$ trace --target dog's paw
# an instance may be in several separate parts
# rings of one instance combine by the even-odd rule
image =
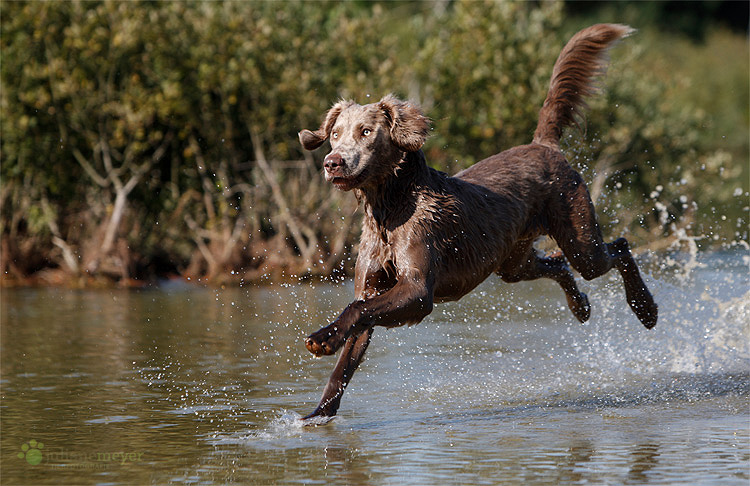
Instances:
[[[652,296],[648,290],[644,288],[642,292],[639,293],[634,297],[629,296],[629,303],[633,311],[644,326],[648,329],[652,329],[657,324],[658,316],[658,306],[654,301]]]
[[[589,320],[591,308],[587,295],[580,291],[577,296],[566,295],[568,304],[571,311],[578,320],[583,323]]]
[[[310,414],[300,419],[303,426],[310,427],[315,427],[325,425],[329,423],[336,418],[335,414],[329,414],[324,411],[318,409]]]
[[[306,338],[305,345],[310,352],[316,356],[333,355],[341,345],[343,341],[340,337],[338,328],[332,325],[323,328]]]
[[[634,278],[630,281],[626,281],[625,287],[627,300],[632,310],[641,322],[647,329],[651,329],[656,325],[658,318],[658,307],[652,295],[636,271]]]

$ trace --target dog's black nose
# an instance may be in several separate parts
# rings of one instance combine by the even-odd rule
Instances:
[[[335,153],[331,153],[326,156],[324,160],[324,166],[327,170],[331,171],[341,167],[344,165],[344,160],[339,154]]]

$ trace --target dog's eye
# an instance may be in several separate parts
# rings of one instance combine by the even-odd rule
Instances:
[[[334,139],[338,139],[338,134],[339,136],[338,132],[333,132],[332,134],[332,138]]]
[[[363,129],[362,134],[363,137],[366,137],[370,135],[371,134],[371,130],[366,128],[367,129]]]

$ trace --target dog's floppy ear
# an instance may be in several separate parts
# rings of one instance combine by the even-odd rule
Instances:
[[[338,117],[343,109],[354,103],[350,101],[340,101],[333,106],[327,113],[319,129],[312,131],[306,129],[299,132],[298,137],[303,147],[307,150],[311,151],[316,149],[322,145],[329,137],[332,129]]]
[[[425,142],[429,132],[430,120],[422,112],[420,108],[410,103],[401,101],[392,95],[387,95],[379,102],[379,106],[386,118],[390,131],[391,138],[394,144],[402,150],[408,152],[413,152],[419,150]]]

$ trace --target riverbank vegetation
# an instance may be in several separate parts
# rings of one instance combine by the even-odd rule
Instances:
[[[313,154],[303,152],[295,134],[302,128],[316,128],[325,110],[341,96],[367,104],[390,92],[419,102],[433,121],[433,131],[424,149],[430,165],[451,173],[493,153],[530,140],[556,56],[567,38],[580,27],[599,21],[625,22],[642,29],[613,51],[613,65],[580,130],[571,130],[564,138],[564,151],[589,183],[607,238],[625,235],[639,248],[680,238],[708,246],[748,239],[748,32],[734,30],[708,16],[699,19],[698,28],[666,30],[646,8],[616,3],[592,10],[557,2],[419,2],[415,3],[303,2],[72,2],[3,2],[1,16],[0,231],[0,278],[3,283],[88,284],[119,282],[125,286],[169,277],[214,283],[350,275],[359,231],[356,198],[326,185],[319,171],[324,148]]]

